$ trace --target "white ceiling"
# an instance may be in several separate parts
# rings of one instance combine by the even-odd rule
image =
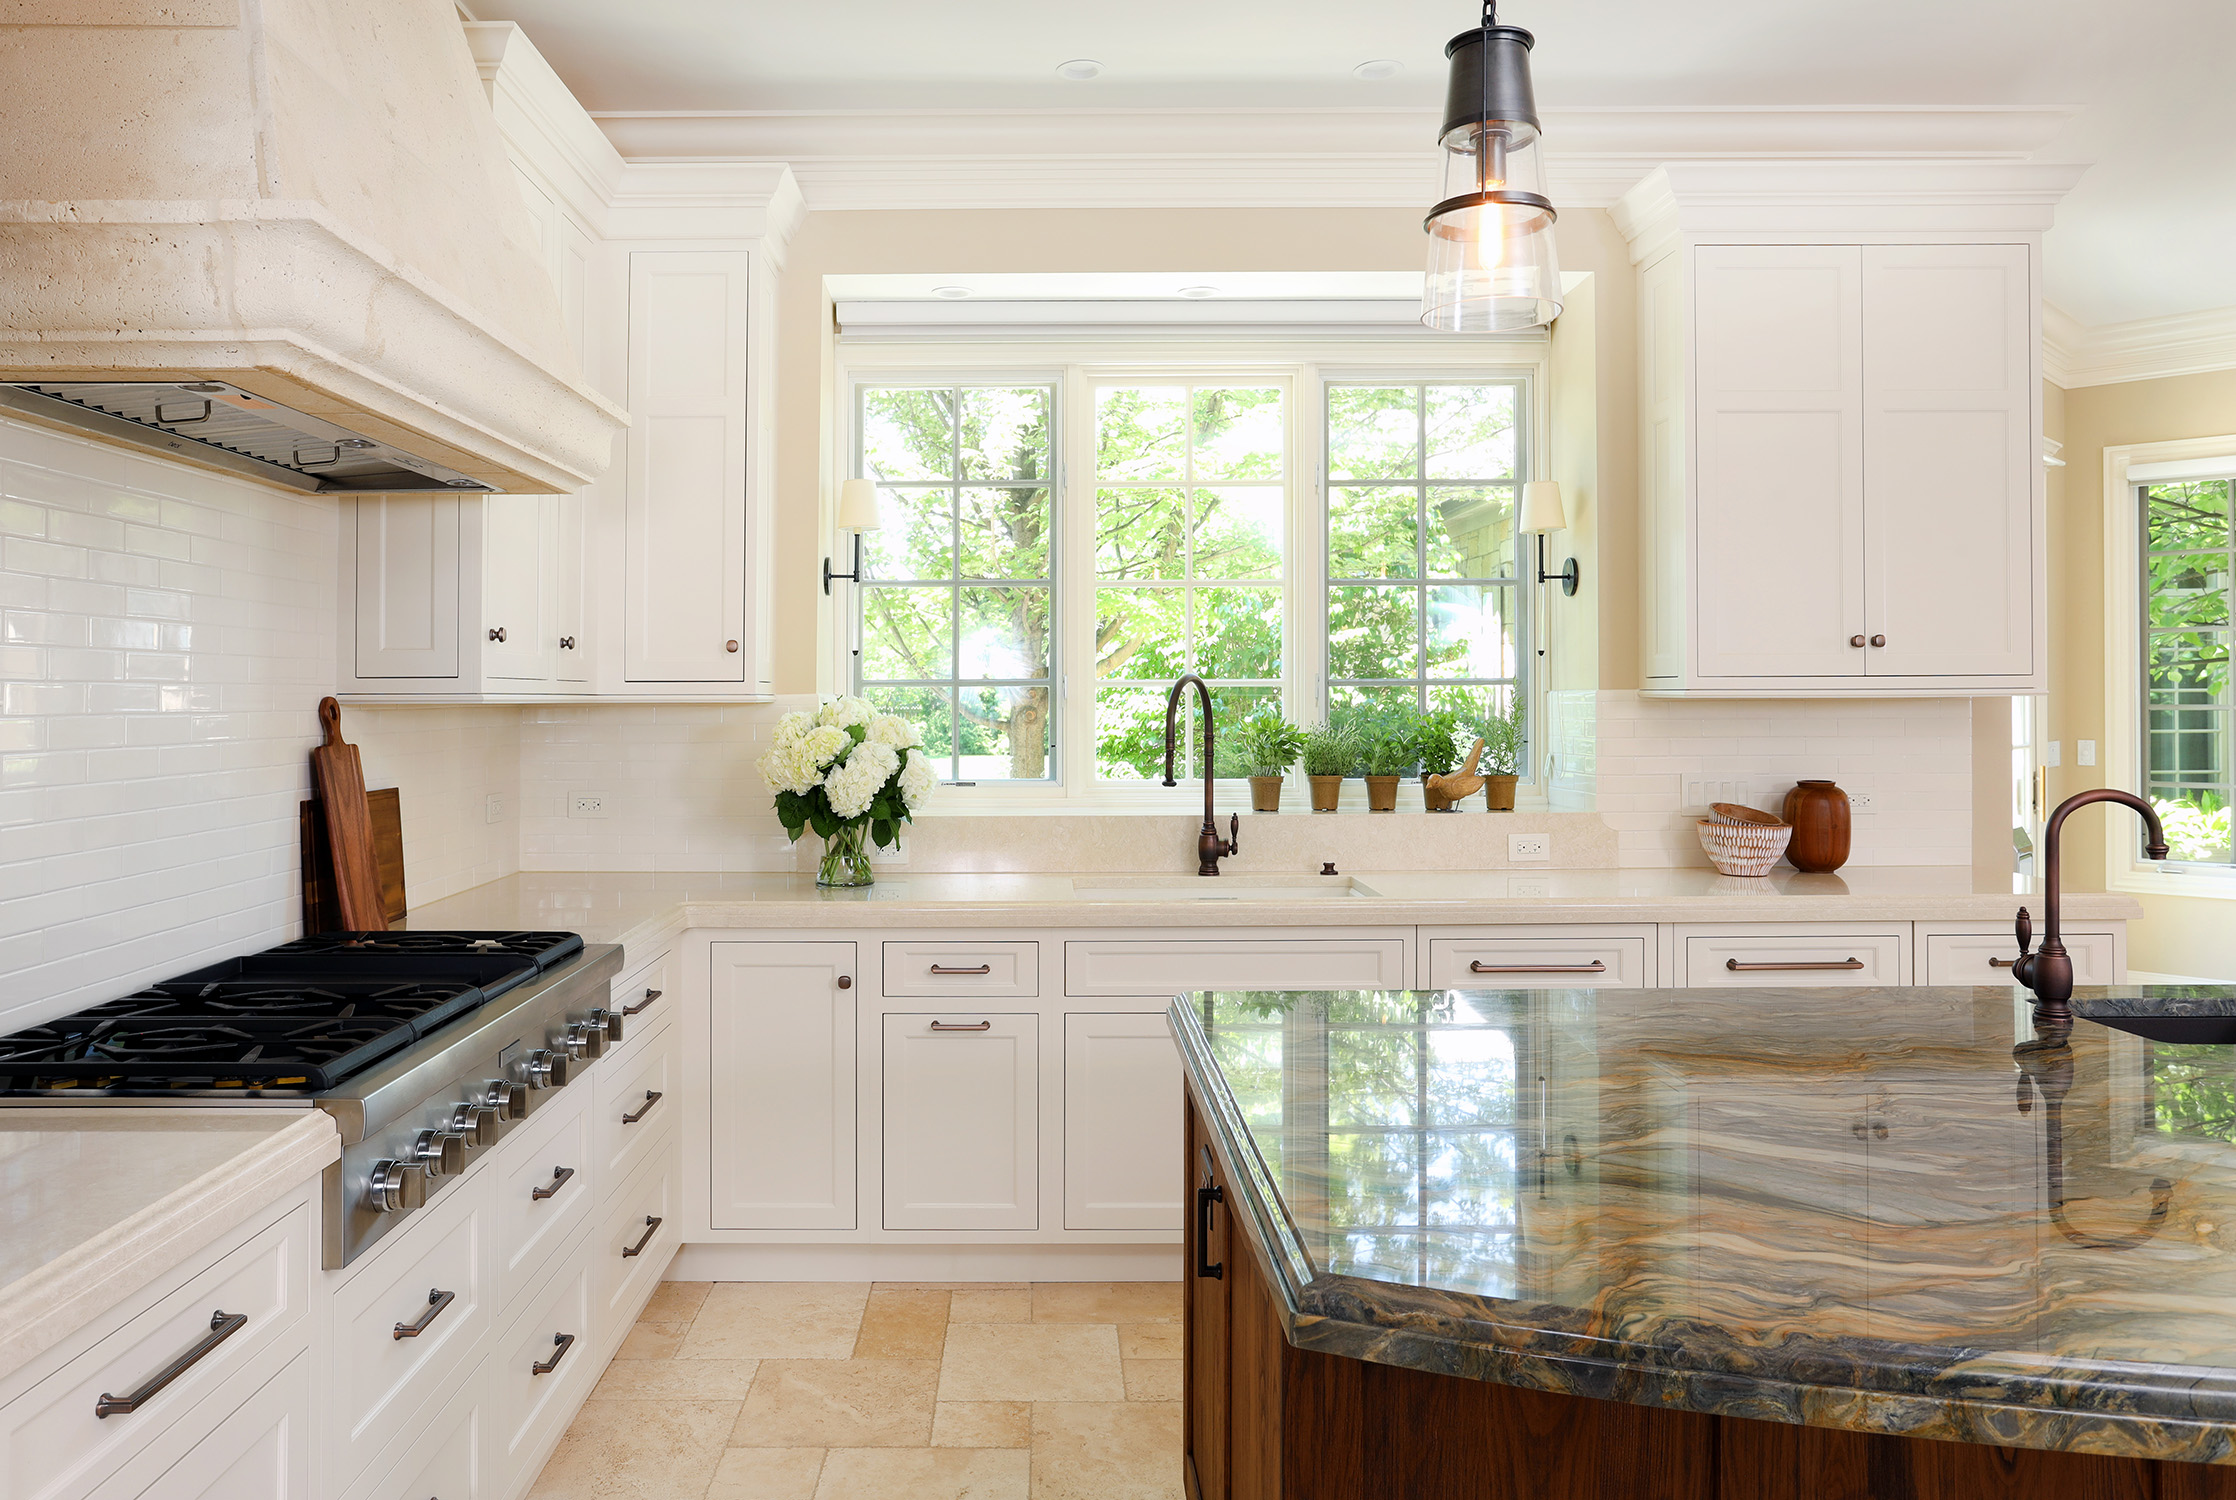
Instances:
[[[2236,305],[2236,117],[2229,80],[2236,57],[2236,4],[2228,0],[2025,0],[1727,0],[1681,8],[1650,0],[1509,0],[1501,19],[1534,30],[1540,106],[1929,105],[2067,105],[2078,111],[2042,157],[2096,164],[2062,206],[2047,252],[2050,299],[2086,327]],[[1466,0],[1292,0],[1280,5],[1232,0],[959,0],[933,7],[916,0],[633,0],[478,0],[478,19],[518,21],[586,106],[595,111],[988,109],[1362,106],[1436,108],[1442,99],[1442,43],[1476,19]],[[1083,56],[1106,64],[1103,77],[1079,84],[1055,77],[1057,64]],[[1362,83],[1351,69],[1378,57],[1404,64],[1394,79]]]

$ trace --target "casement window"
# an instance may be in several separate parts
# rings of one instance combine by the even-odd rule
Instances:
[[[848,471],[878,482],[883,528],[865,537],[864,576],[840,625],[844,684],[921,723],[950,780],[1013,800],[1140,799],[1163,777],[1164,703],[1177,676],[1193,671],[1211,684],[1221,734],[1267,704],[1302,722],[1396,705],[1457,711],[1469,723],[1517,691],[1528,701],[1533,594],[1513,529],[1520,481],[1531,476],[1535,363],[1449,356],[1354,369],[1196,351],[1183,363],[1018,363],[1019,350],[981,351],[975,361],[944,349],[864,353],[846,371]],[[1176,776],[1201,776],[1193,706],[1176,755]],[[1241,776],[1221,744],[1217,775]]]
[[[2232,713],[2236,713],[2230,670],[2231,590],[2236,584],[2236,541],[2231,534],[2231,476],[2156,482],[2138,486],[2141,625],[2141,768],[2147,796],[2161,815],[2176,862],[2226,866],[2236,861],[2230,830],[2231,806],[2236,803],[2236,766],[2232,766]]]

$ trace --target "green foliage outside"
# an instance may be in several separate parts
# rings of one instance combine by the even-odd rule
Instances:
[[[2232,560],[2229,480],[2213,480],[2151,486],[2146,494],[2146,732],[2149,797],[2164,822],[2175,859],[2224,863],[2231,860],[2230,805],[2236,789],[2230,764],[2232,699],[2230,665]]]
[[[2160,1131],[2193,1133],[2224,1141],[2236,1141],[2236,1074],[2232,1074],[2230,1049],[2223,1047],[2152,1045],[2148,1075],[2152,1120]]]

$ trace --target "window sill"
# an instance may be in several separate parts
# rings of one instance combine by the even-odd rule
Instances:
[[[957,787],[942,785],[918,817],[1051,816],[1202,816],[1202,783],[1185,781],[1173,789],[1146,783],[1073,792],[1055,786],[1039,785]],[[1220,780],[1214,783],[1214,801],[1219,817],[1251,813],[1251,789],[1246,779]],[[1293,781],[1285,788],[1279,815],[1311,815],[1308,788]],[[1517,788],[1515,812],[1542,813],[1553,811],[1541,790],[1526,783]],[[1347,781],[1337,813],[1368,813],[1365,786],[1355,778]],[[1396,812],[1425,813],[1418,781],[1400,784]],[[1486,812],[1480,792],[1461,807],[1460,812]]]
[[[2110,890],[2129,895],[2169,896],[2236,901],[2236,866],[2225,869],[2201,866],[2187,866],[2171,871],[2163,871],[2151,866],[2139,865],[2114,875],[2108,883]]]

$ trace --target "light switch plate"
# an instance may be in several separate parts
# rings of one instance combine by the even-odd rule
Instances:
[[[1549,835],[1542,833],[1509,833],[1508,838],[1508,856],[1510,861],[1544,861],[1550,858]]]
[[[499,794],[489,794],[485,800],[485,823],[494,824],[501,822],[504,817],[504,799]]]
[[[2094,766],[2096,762],[2096,742],[2092,739],[2082,739],[2076,741],[2076,752],[2077,764],[2081,766]]]

